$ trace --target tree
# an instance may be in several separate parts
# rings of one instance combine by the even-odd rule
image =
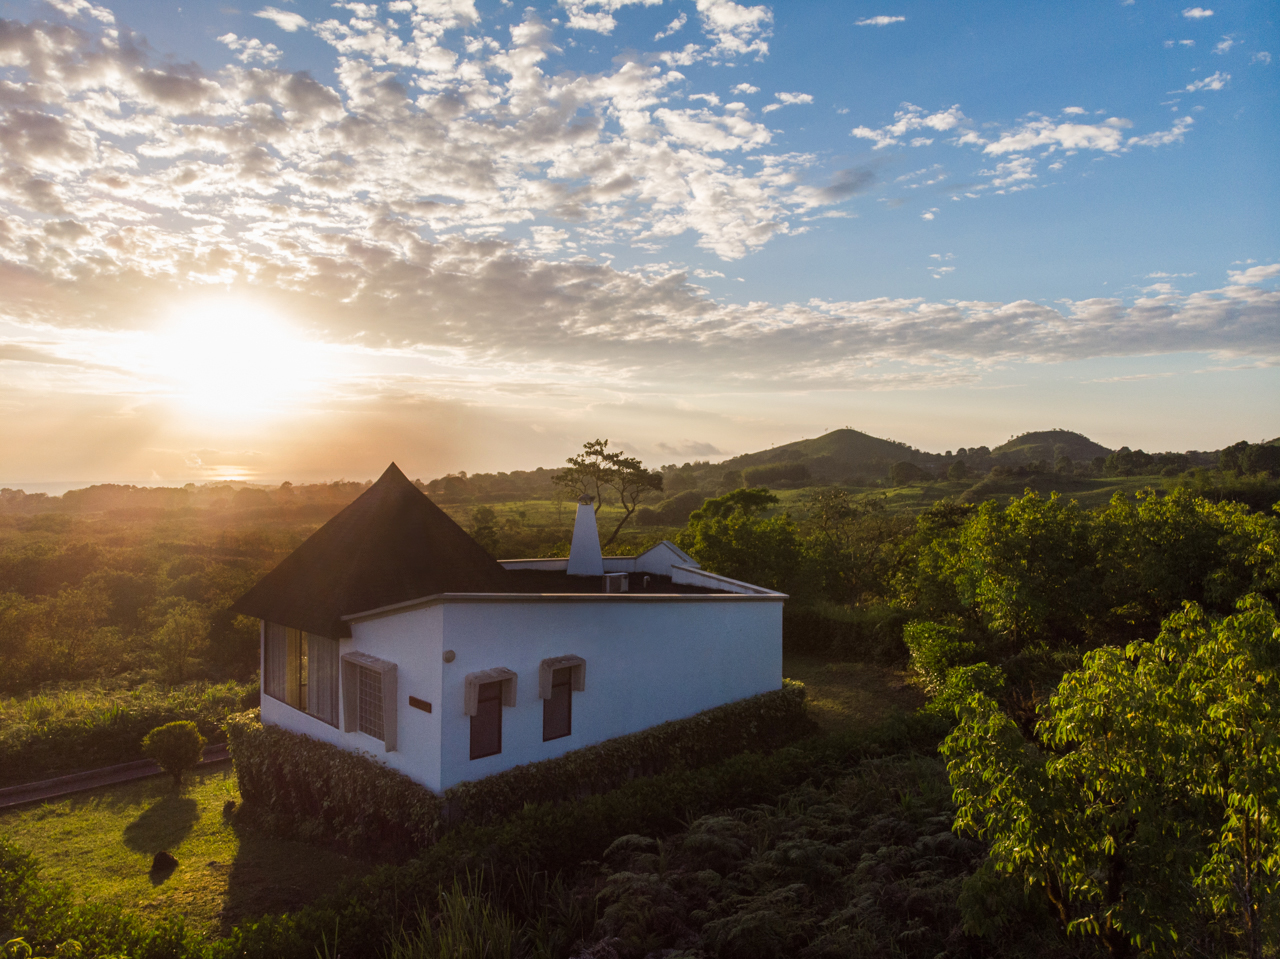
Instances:
[[[482,505],[473,509],[471,514],[472,530],[472,537],[487,551],[492,555],[496,555],[498,550],[497,513],[490,507]]]
[[[205,742],[193,721],[177,721],[154,728],[142,740],[143,753],[158,764],[162,770],[173,777],[175,789],[180,788],[184,773],[197,765],[201,759]]]
[[[915,464],[908,461],[902,461],[893,464],[890,470],[890,478],[893,483],[900,486],[915,482],[933,480],[932,475]]]
[[[631,518],[645,496],[663,491],[662,473],[645,469],[639,459],[625,455],[625,451],[608,451],[608,440],[595,439],[584,444],[583,452],[567,459],[569,468],[555,476],[555,482],[580,498],[591,497],[597,516],[604,503],[606,489],[616,494],[624,514],[601,547],[605,550],[615,541],[624,526]]]
[[[687,527],[677,535],[676,542],[709,571],[754,584],[786,591],[793,584],[798,587],[802,585],[800,577],[804,570],[804,554],[796,526],[787,515],[765,518],[759,514],[780,501],[765,488],[742,488],[705,502],[701,508],[691,514]]]
[[[170,682],[182,682],[186,677],[188,661],[203,649],[209,630],[208,620],[203,609],[196,602],[182,601],[169,611],[164,622],[154,635],[153,641]]]
[[[957,459],[948,466],[946,475],[948,479],[955,481],[963,480],[971,475],[971,472],[964,460]]]
[[[1194,603],[1168,619],[1155,642],[1099,649],[1086,656],[1083,669],[1066,675],[1043,713],[1030,743],[990,698],[976,694],[961,710],[961,722],[944,743],[957,807],[956,828],[975,831],[989,841],[992,863],[1046,894],[1067,932],[1096,934],[1112,955],[1167,950],[1208,918],[1235,917],[1250,959],[1257,959],[1280,894],[1280,833],[1271,814],[1280,804],[1280,626],[1273,608],[1258,596],[1242,599],[1236,615],[1214,622]]]

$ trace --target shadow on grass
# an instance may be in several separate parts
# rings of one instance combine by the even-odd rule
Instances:
[[[195,799],[172,792],[151,805],[123,830],[124,843],[129,849],[148,855],[175,848],[186,838],[200,817],[199,807]]]

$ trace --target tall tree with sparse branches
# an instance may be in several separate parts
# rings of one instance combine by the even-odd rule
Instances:
[[[568,468],[555,477],[555,482],[579,498],[586,496],[592,497],[597,516],[603,504],[606,491],[611,491],[616,495],[623,510],[623,515],[601,548],[606,549],[616,540],[622,529],[635,513],[644,497],[653,493],[662,493],[663,479],[660,472],[647,470],[638,458],[628,456],[622,450],[612,451],[608,449],[608,439],[585,442],[583,452],[567,459]]]

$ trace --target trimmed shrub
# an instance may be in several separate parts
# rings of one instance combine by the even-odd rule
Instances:
[[[458,784],[444,793],[449,821],[489,822],[508,816],[530,803],[555,802],[583,795],[608,792],[639,776],[650,776],[673,769],[698,769],[743,752],[769,752],[811,733],[814,728],[805,711],[803,684],[785,681],[783,688],[590,746],[553,759],[527,764],[475,781]]]
[[[674,770],[703,768],[741,752],[774,750],[814,731],[805,711],[803,684],[787,682],[781,689],[571,752],[561,757],[516,767],[480,780],[457,785],[440,796],[372,759],[274,727],[264,727],[251,712],[234,717],[227,723],[231,750],[246,809],[274,831],[303,838],[326,839],[354,851],[397,859],[433,844],[445,830],[466,823],[483,824],[505,818],[533,803],[555,803],[612,790],[635,778]]]
[[[166,690],[150,684],[130,691],[83,690],[43,693],[21,700],[0,700],[0,788],[74,772],[143,758],[141,743],[148,730],[180,719],[192,721],[208,742],[225,742],[223,725],[228,717],[257,701],[257,686],[230,682],[214,685],[199,682]]]
[[[438,833],[443,805],[439,797],[402,774],[367,757],[260,722],[256,710],[229,717],[226,728],[244,809],[270,832],[306,840],[324,840],[363,855],[397,859],[433,843]]]
[[[202,757],[205,741],[199,732],[195,723],[190,721],[177,721],[157,727],[149,732],[142,741],[143,754],[155,762],[167,773],[173,777],[175,788],[180,788],[184,773],[195,767]]]

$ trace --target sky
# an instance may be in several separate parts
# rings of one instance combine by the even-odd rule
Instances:
[[[684,0],[394,0],[385,3],[0,0],[0,485],[54,491],[95,481],[163,485],[236,479],[267,483],[373,478],[393,459],[412,477],[553,466],[598,436],[654,465],[731,456],[846,426],[934,451],[1000,443],[1025,430],[1073,428],[1110,447],[1205,449],[1280,436],[1280,40],[1274,3],[1083,0],[1069,4]]]

